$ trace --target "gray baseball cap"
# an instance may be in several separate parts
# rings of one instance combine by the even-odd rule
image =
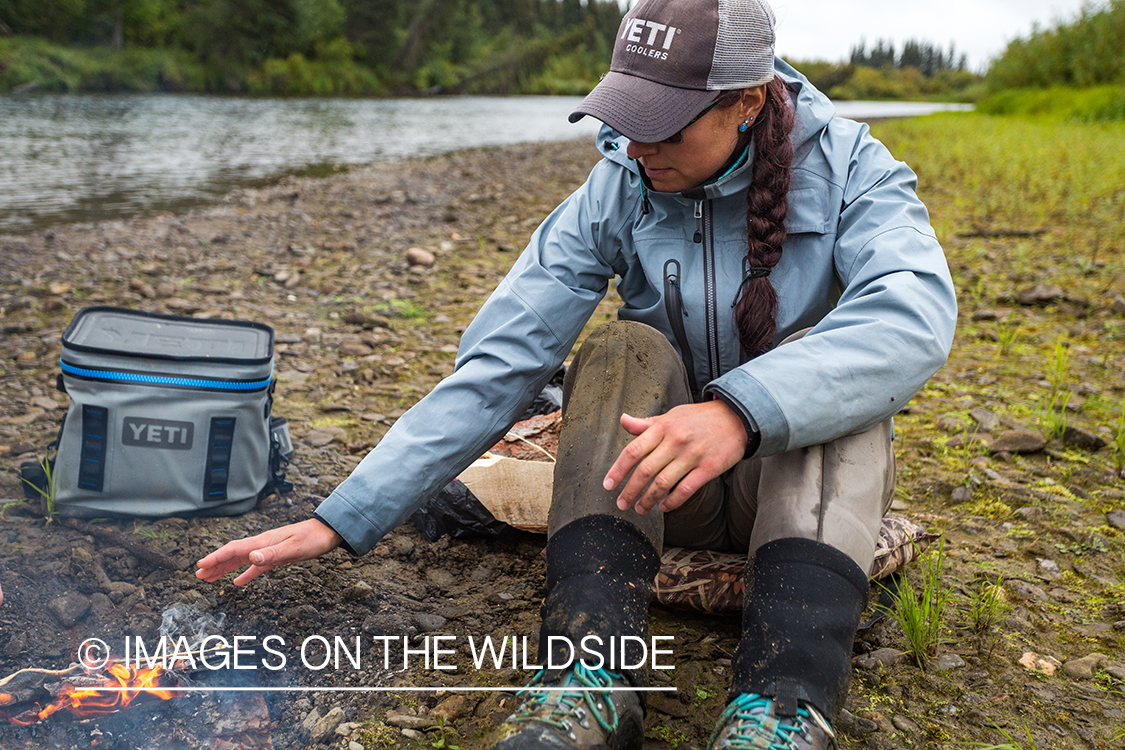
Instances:
[[[574,123],[586,115],[595,117],[632,140],[647,143],[663,141],[683,128],[724,90],[747,88],[767,83],[774,78],[775,15],[764,0],[641,0],[625,16],[617,34],[610,71],[568,118]]]

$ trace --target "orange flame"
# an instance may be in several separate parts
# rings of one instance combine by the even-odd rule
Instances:
[[[153,695],[163,700],[171,700],[173,693],[162,688],[158,682],[163,670],[161,666],[148,669],[132,669],[120,664],[112,664],[106,671],[106,684],[99,686],[89,686],[77,687],[65,684],[56,702],[50,704],[40,710],[35,721],[25,721],[15,718],[9,719],[12,723],[26,725],[41,721],[62,709],[81,717],[88,717],[122,710],[141,694]]]

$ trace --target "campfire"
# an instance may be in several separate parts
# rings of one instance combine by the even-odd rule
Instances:
[[[124,709],[143,695],[165,700],[171,699],[174,693],[163,688],[182,685],[182,681],[159,665],[152,668],[135,669],[120,663],[111,663],[97,674],[87,675],[80,664],[65,670],[48,670],[32,669],[22,670],[0,681],[0,719],[5,719],[11,724],[27,726],[45,720],[61,710],[78,717],[87,718]]]

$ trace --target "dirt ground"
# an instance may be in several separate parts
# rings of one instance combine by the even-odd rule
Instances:
[[[428,542],[407,523],[362,559],[338,551],[314,562],[279,569],[245,587],[196,581],[192,562],[228,540],[305,518],[408,408],[451,370],[459,334],[541,220],[583,178],[598,156],[586,141],[466,152],[237,191],[214,206],[126,221],[60,226],[22,236],[0,236],[0,559],[0,678],[25,667],[66,668],[85,638],[155,637],[168,606],[182,603],[223,621],[215,630],[227,636],[282,636],[294,664],[283,670],[236,674],[245,686],[328,688],[518,686],[532,674],[515,666],[474,670],[468,638],[517,637],[535,643],[545,572],[542,537]],[[988,390],[998,338],[992,316],[1021,306],[1020,300],[977,301],[963,312],[978,335],[959,337],[953,357],[900,418],[898,512],[944,535],[944,590],[952,597],[941,636],[923,671],[907,655],[903,630],[888,618],[859,634],[848,712],[838,722],[843,746],[889,750],[1005,741],[1003,730],[1023,749],[1125,747],[1125,545],[1122,478],[1097,442],[1004,447],[1013,429],[1033,426],[1008,415],[1002,394]],[[240,518],[99,522],[172,561],[174,570],[155,566],[116,541],[43,519],[37,502],[24,502],[16,467],[40,454],[54,436],[67,398],[55,390],[61,332],[79,308],[108,303],[156,312],[262,321],[276,328],[278,389],[274,413],[288,418],[297,451],[288,473],[296,488]],[[266,692],[263,730],[277,748],[487,747],[489,734],[516,704],[513,692]],[[651,633],[673,636],[674,669],[653,674],[652,685],[678,688],[650,698],[647,748],[704,747],[723,700],[739,629],[737,619],[652,608]],[[60,714],[31,728],[0,724],[0,747],[235,747],[204,713],[248,708],[203,706],[197,698],[175,698],[156,721],[122,724],[121,715],[82,720]],[[359,668],[311,670],[296,664],[295,647],[313,636],[393,640],[388,663],[369,649]],[[1077,351],[1070,364],[1076,399],[1123,397],[1121,342],[1105,340],[1105,350]],[[1057,300],[1023,301],[1025,313],[1062,328],[1079,329],[1123,316],[1108,307],[1076,311]],[[455,672],[426,669],[418,655],[402,670],[402,637],[416,650],[434,635],[453,636]],[[991,624],[971,614],[989,584],[1002,591],[1004,608]],[[1112,442],[1114,425],[1085,423],[1079,410],[1070,423],[1087,437]],[[1018,378],[1040,380],[1040,364],[1015,362]],[[613,302],[605,302],[590,327],[613,317]]]

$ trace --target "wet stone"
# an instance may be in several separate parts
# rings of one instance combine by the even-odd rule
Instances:
[[[424,613],[416,613],[411,617],[412,621],[417,628],[419,632],[431,632],[440,630],[447,624],[447,619],[441,615]]]
[[[881,667],[889,667],[906,662],[906,655],[902,652],[896,649],[890,648],[880,648],[870,653],[854,657],[852,661],[854,666],[867,671],[873,671]]]
[[[836,728],[849,736],[857,738],[861,738],[867,735],[875,733],[879,728],[877,723],[867,718],[856,716],[846,710],[841,710],[836,723]]]
[[[979,426],[982,431],[991,432],[1001,425],[999,417],[992,412],[982,407],[977,407],[969,410],[969,415]]]
[[[952,502],[960,504],[970,502],[972,498],[972,492],[968,487],[961,485],[956,487],[952,490],[951,497]]]
[[[1024,581],[1018,580],[1009,580],[1006,584],[1009,589],[1016,595],[1022,598],[1032,600],[1043,602],[1048,601],[1048,595],[1040,588]]]
[[[1064,294],[1063,290],[1059,285],[1036,284],[1036,285],[1020,290],[1017,295],[1017,300],[1021,305],[1028,306],[1044,306],[1060,301]]]
[[[939,671],[947,671],[964,667],[967,663],[957,654],[949,653],[941,656],[936,659],[933,667]]]
[[[1121,530],[1125,530],[1125,510],[1116,509],[1109,511],[1106,515],[1107,523],[1114,528]]]
[[[1097,671],[1108,658],[1106,655],[1099,653],[1092,653],[1087,656],[1065,662],[1062,666],[1062,671],[1067,675],[1075,679],[1087,680],[1092,679]]]
[[[1105,439],[1093,432],[1080,428],[1071,425],[1067,427],[1062,436],[1063,442],[1081,449],[1093,452],[1100,450],[1108,444]]]

